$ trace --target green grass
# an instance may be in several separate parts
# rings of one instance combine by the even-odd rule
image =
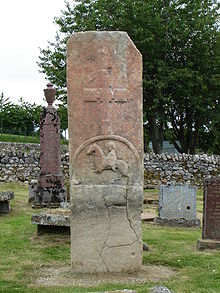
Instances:
[[[70,240],[68,235],[36,235],[36,226],[30,224],[30,220],[33,209],[27,204],[28,196],[28,191],[27,186],[21,184],[9,183],[5,184],[0,184],[0,190],[11,190],[15,192],[15,199],[11,201],[11,214],[0,216],[0,292],[92,292],[123,289],[124,288],[137,290],[138,293],[146,293],[148,288],[155,285],[164,285],[176,292],[200,292],[198,293],[220,292],[220,251],[198,252],[196,249],[196,243],[197,239],[201,238],[201,229],[191,228],[176,228],[156,226],[150,223],[143,224],[143,239],[148,245],[151,251],[143,253],[143,263],[147,265],[165,266],[176,271],[176,275],[168,280],[153,283],[147,282],[144,284],[106,284],[99,286],[87,288],[69,287],[31,287],[38,271],[43,268],[53,266],[57,267],[68,266],[70,263]]]
[[[202,189],[198,189],[197,192],[197,211],[202,213],[203,211],[203,191]]]
[[[35,136],[24,136],[20,135],[6,134],[2,134],[1,132],[0,137],[0,141],[3,142],[9,142],[26,143],[38,143],[40,142],[39,137]]]
[[[39,144],[40,142],[40,138],[37,136],[26,136],[18,135],[8,134],[4,134],[0,133],[0,142],[8,142],[25,143],[35,143]],[[61,139],[61,144],[63,144],[68,145],[68,140],[62,139]]]

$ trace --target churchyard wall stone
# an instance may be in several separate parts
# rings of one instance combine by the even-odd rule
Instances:
[[[214,155],[210,156],[206,154],[199,155],[175,154],[162,154],[158,155],[151,153],[146,153],[144,156],[145,178],[145,187],[149,187],[164,184],[185,183],[198,186],[203,186],[204,179],[210,179],[211,177],[220,175],[220,156]],[[10,143],[0,142],[0,181],[2,182],[15,181],[28,182],[33,179],[37,179],[40,171],[40,145],[36,144],[32,144]],[[65,181],[67,181],[69,177],[69,163],[68,146],[62,144],[61,149],[61,165]]]

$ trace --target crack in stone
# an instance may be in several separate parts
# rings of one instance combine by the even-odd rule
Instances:
[[[135,230],[132,226],[131,219],[129,218],[128,209],[128,189],[126,185],[126,213],[127,219],[129,223],[130,227],[133,231],[136,237],[137,241],[139,241],[139,238]]]
[[[100,253],[96,247],[96,250],[97,252],[105,267],[106,267],[106,271],[109,272],[108,266],[107,265],[103,258],[102,254],[105,247],[112,249],[110,248],[124,247],[132,245],[137,242],[140,243],[140,240],[135,230],[132,226],[131,219],[129,218],[128,207],[128,189],[126,186],[126,192],[125,197],[126,203],[125,208],[126,206],[126,213],[127,219],[129,223],[130,228],[132,229],[136,237],[136,240],[132,241],[134,242],[124,244],[114,245],[113,246],[107,245],[107,242],[109,238],[110,234],[110,229],[111,225],[109,208],[112,207],[116,206],[116,207],[121,205],[113,204],[108,205],[106,202],[105,196],[104,199],[103,197],[108,217],[108,224],[109,222],[106,239],[105,238],[104,243],[100,251]]]
[[[134,240],[133,242],[125,244],[122,244],[110,246],[106,244],[105,246],[109,248],[111,248],[124,247],[132,245],[136,242],[139,242],[139,240]]]
[[[106,244],[110,234],[110,227],[111,225],[110,220],[110,216],[107,203],[106,204],[105,196],[104,199],[103,197],[106,209],[108,216],[108,223],[109,223],[107,232],[107,236],[105,240],[102,248],[101,249],[100,253],[97,251],[100,257],[106,268],[107,272],[109,272],[109,270],[106,263],[105,262],[102,256],[102,255],[104,248],[108,245]]]
[[[102,250],[103,250],[105,246],[101,249],[101,250],[100,254],[97,248],[94,249],[97,251],[97,252],[101,260],[106,268],[106,272],[109,272],[109,270],[106,263],[105,262],[101,254],[102,254]]]

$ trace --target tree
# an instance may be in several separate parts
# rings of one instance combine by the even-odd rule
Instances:
[[[6,133],[24,135],[33,135],[36,131],[39,126],[40,116],[40,112],[42,111],[42,107],[35,104],[31,104],[27,102],[25,102],[21,99],[18,104],[15,104],[10,101],[9,98],[5,98],[3,94],[0,97],[0,113],[1,129],[1,133]]]
[[[171,125],[171,139],[179,152],[182,152],[194,154],[199,137],[200,129],[207,126],[210,122],[212,118],[216,103],[219,98],[219,94],[216,90],[219,86],[220,80],[219,61],[220,51],[216,50],[218,39],[217,24],[218,16],[216,8],[213,3],[217,1],[184,1],[185,5],[178,9],[177,17],[175,20],[176,25],[172,33],[173,37],[181,34],[181,37],[176,40],[171,39],[171,45],[176,48],[173,55],[169,56],[169,69],[166,80],[167,85],[165,94],[169,95],[169,106],[168,113]],[[176,144],[175,139],[179,139],[180,147]]]
[[[58,88],[58,94],[63,102],[66,103],[66,53],[65,48],[68,37],[74,32],[92,30],[126,30],[143,56],[143,80],[144,112],[147,122],[145,127],[149,131],[155,152],[160,154],[165,131],[171,134],[169,138],[175,143],[176,139],[180,141],[180,147],[176,146],[180,152],[194,153],[198,139],[200,129],[209,122],[210,109],[212,109],[218,94],[211,89],[219,82],[219,73],[212,67],[215,54],[220,54],[213,51],[216,44],[218,13],[219,5],[216,0],[126,0],[122,1],[114,0],[83,0],[72,3],[66,2],[66,9],[55,20],[59,27],[59,32],[54,43],[50,43],[46,49],[41,49],[38,66]]]
[[[3,133],[5,116],[7,115],[7,111],[4,110],[8,108],[11,106],[11,102],[10,102],[9,98],[7,98],[5,97],[3,91],[0,96],[0,133]]]
[[[66,105],[64,105],[60,104],[58,107],[58,111],[57,109],[60,119],[60,126],[61,134],[67,130],[68,126],[68,121],[67,110]]]

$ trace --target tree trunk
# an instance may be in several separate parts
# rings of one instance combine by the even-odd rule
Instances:
[[[153,149],[154,153],[159,154],[161,154],[162,150],[163,140],[163,124],[162,126],[161,124],[159,128],[156,122],[156,118],[151,115],[147,115],[148,123],[149,127],[149,131],[152,142]]]

